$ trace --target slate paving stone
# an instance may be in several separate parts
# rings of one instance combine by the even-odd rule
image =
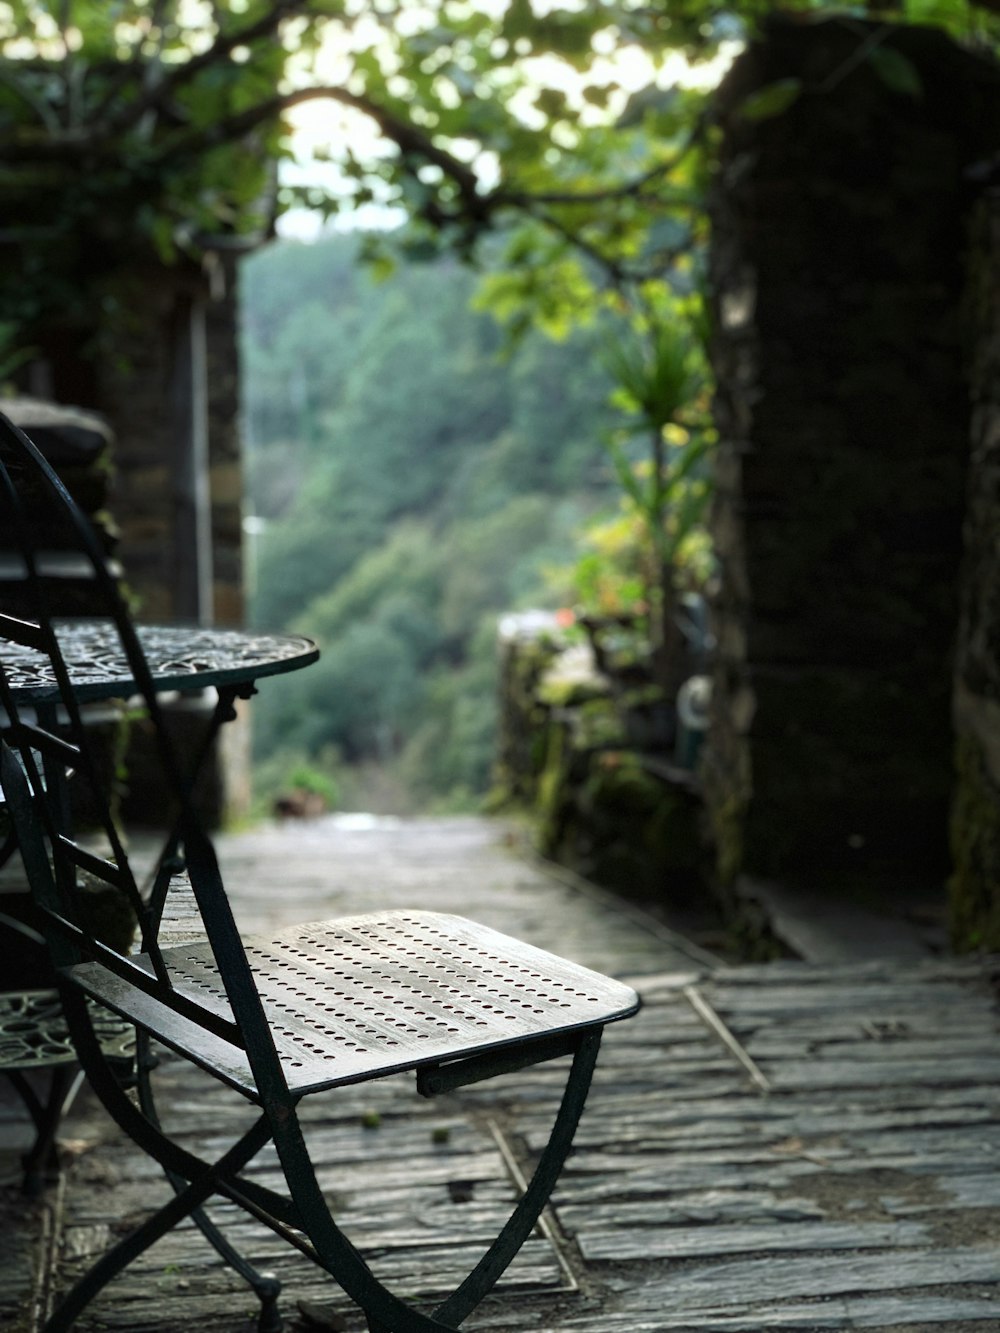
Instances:
[[[545,1230],[534,1236],[498,1291],[462,1328],[512,1333],[809,1333],[813,1330],[873,1329],[885,1333],[981,1333],[1000,1326],[1000,1094],[994,960],[867,961],[856,966],[786,962],[742,968],[719,962],[661,926],[520,856],[500,825],[472,818],[410,821],[326,820],[223,837],[219,851],[242,923],[252,930],[382,905],[458,911],[636,983],[645,1005],[637,1019],[607,1029],[594,1086]],[[516,1194],[509,1164],[524,1172],[543,1143],[564,1070],[553,1064],[431,1103],[416,1098],[408,1081],[395,1079],[311,1101],[310,1132],[326,1184],[353,1234],[403,1292],[427,1299],[456,1280]],[[233,1333],[246,1327],[254,1304],[188,1226],[163,1241],[104,1293],[78,1325],[80,1332]],[[165,1189],[156,1169],[122,1145],[85,1097],[63,1129],[73,1148],[58,1232],[57,1287]],[[304,1260],[228,1208],[236,1237],[287,1283],[289,1327],[363,1329],[364,1323]],[[169,1116],[180,1126],[208,1125],[221,1143],[240,1118],[227,1091],[181,1063],[166,1062]],[[7,1197],[0,1213],[0,1251],[42,1278],[50,1271],[37,1235]],[[32,1333],[30,1276],[13,1276],[5,1262],[0,1307],[13,1333]],[[275,1168],[264,1153],[256,1169],[265,1177]],[[13,1123],[0,1104],[0,1135]]]

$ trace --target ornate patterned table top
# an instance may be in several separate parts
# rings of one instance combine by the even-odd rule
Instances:
[[[209,686],[239,685],[263,677],[297,670],[315,661],[319,652],[311,640],[296,636],[278,636],[242,630],[169,625],[136,627],[157,687],[164,691],[193,691]],[[94,620],[56,621],[58,637],[80,700],[126,698],[135,691],[133,678],[111,621]],[[0,657],[18,703],[43,702],[58,697],[58,688],[48,660],[39,652],[0,638]]]
[[[55,990],[0,992],[0,1070],[13,1069],[47,1068],[59,1064],[77,1064],[78,1057],[71,1040],[58,994]],[[124,1061],[135,1057],[135,1027],[95,1003],[91,1008],[96,1032],[107,1057]]]

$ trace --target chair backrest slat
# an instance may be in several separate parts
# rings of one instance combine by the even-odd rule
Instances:
[[[20,848],[35,895],[40,921],[50,947],[55,943],[73,946],[73,957],[88,957],[133,986],[168,1006],[180,1016],[198,1024],[214,1035],[243,1050],[244,1044],[238,1024],[234,1020],[179,992],[170,985],[165,989],[161,978],[87,932],[78,922],[64,915],[56,905],[54,886],[36,806],[22,768],[7,743],[0,740],[0,775],[19,834]],[[59,965],[59,951],[56,947],[53,960]]]
[[[19,746],[27,745],[35,749],[41,754],[69,766],[80,762],[82,755],[79,747],[43,728],[22,719],[10,726],[8,739]]]
[[[59,850],[78,868],[109,884],[126,892],[133,883],[130,873],[116,863],[97,855],[65,835],[59,834],[57,838]]]

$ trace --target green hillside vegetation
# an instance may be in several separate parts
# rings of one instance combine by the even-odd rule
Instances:
[[[570,596],[567,581],[552,574],[576,558],[579,530],[594,513],[614,504],[615,489],[602,442],[612,418],[595,328],[556,343],[533,333],[505,356],[502,332],[490,316],[471,308],[478,276],[453,260],[407,265],[381,283],[357,259],[358,240],[339,235],[311,245],[283,241],[250,260],[243,271],[245,409],[252,505],[265,522],[255,543],[252,618],[258,627],[298,630],[320,641],[321,663],[262,694],[254,709],[255,745],[263,794],[279,790],[304,763],[337,780],[345,804],[391,802],[403,809],[475,805],[489,787],[495,724],[496,615],[511,608],[558,604]],[[380,798],[370,781],[376,768],[381,775]]]

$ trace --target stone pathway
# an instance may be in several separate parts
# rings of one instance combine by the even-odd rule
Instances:
[[[990,961],[875,961],[853,966],[792,963],[730,968],[611,898],[519,856],[500,825],[477,819],[374,821],[341,818],[223,837],[219,849],[239,915],[248,929],[389,905],[456,910],[634,982],[644,997],[639,1017],[608,1029],[593,1090],[551,1213],[489,1302],[462,1327],[529,1333],[640,1333],[858,1329],[984,1333],[1000,1326],[1000,1070],[995,992]],[[314,1098],[311,1127],[315,1150],[346,1227],[401,1292],[430,1297],[458,1279],[508,1209],[518,1181],[545,1137],[561,1071],[541,1065],[505,1086],[490,1083],[432,1103],[415,1098],[408,1080],[390,1080],[335,1098]],[[33,1329],[31,1304],[44,1305],[46,1275],[59,1287],[103,1248],[116,1229],[166,1193],[155,1171],[115,1139],[98,1112],[82,1099],[65,1128],[74,1159],[61,1200],[55,1195],[26,1219],[9,1190],[0,1219],[0,1314],[17,1333]],[[97,1301],[77,1327],[175,1333],[186,1327],[229,1333],[245,1327],[253,1303],[189,1228],[160,1242]],[[233,1219],[252,1254],[283,1276],[291,1327],[362,1330],[364,1323],[304,1261],[240,1219]],[[164,1064],[165,1102],[177,1124],[209,1123],[220,1136],[235,1127],[243,1111],[220,1086],[179,1064]]]

